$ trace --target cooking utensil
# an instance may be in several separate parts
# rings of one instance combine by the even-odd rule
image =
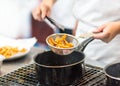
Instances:
[[[79,34],[81,35],[77,37],[84,38],[88,38],[93,36],[93,33],[83,33],[85,34]]]
[[[79,43],[78,38],[75,37],[75,36],[68,34],[65,35],[67,35],[66,41],[67,41],[73,44],[74,46],[75,47],[67,48],[59,48],[51,45],[48,40],[51,38],[55,39],[57,37],[62,37],[64,35],[66,34],[65,33],[59,33],[50,35],[46,38],[46,42],[52,51],[57,54],[62,55],[67,55],[71,53],[76,50],[79,51],[83,51],[85,47],[86,47],[88,43],[92,41],[94,38],[92,37],[90,37],[82,42],[83,43]]]
[[[40,84],[40,86],[69,86],[74,83],[76,82],[76,83],[81,79],[83,74],[85,70],[84,59],[85,59],[85,55],[81,52],[79,52],[75,51],[68,55],[60,55],[56,54],[51,51],[46,51],[46,52],[39,54],[35,57],[35,62],[36,66],[35,67],[38,81]]]
[[[83,74],[84,74],[85,70],[84,62],[85,56],[83,52],[80,51],[83,51],[85,49],[86,45],[94,39],[95,38],[91,37],[87,39],[80,44],[79,45],[78,39],[74,36],[67,34],[66,33],[67,37],[66,39],[68,42],[72,42],[74,45],[74,47],[70,48],[58,48],[53,46],[48,43],[49,38],[53,37],[51,38],[55,39],[57,35],[58,36],[62,37],[61,36],[65,35],[65,33],[59,33],[57,34],[53,34],[47,37],[46,40],[47,44],[48,44],[52,51],[47,51],[43,53],[39,54],[35,57],[35,61],[36,65],[35,67],[37,75],[36,75],[38,80],[40,84],[40,85],[45,86],[69,86],[74,83],[76,83],[81,79]],[[78,52],[79,51],[81,52]]]
[[[49,21],[58,28],[62,30],[63,32],[65,29],[62,25],[58,24],[55,20],[47,16],[46,15],[46,19]]]
[[[120,61],[119,63],[115,63],[107,65],[103,70],[107,78],[106,82],[107,86],[120,86]]]

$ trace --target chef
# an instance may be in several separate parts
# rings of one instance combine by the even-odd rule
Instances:
[[[116,22],[120,20],[120,4],[119,6],[120,0],[86,0],[74,0],[73,8],[71,9],[72,11],[73,16],[75,17],[78,22],[76,32],[76,36],[77,36],[81,35],[79,34],[90,33],[94,31],[100,27],[101,27],[108,24],[110,22]],[[120,49],[120,47],[118,47],[120,43],[120,38],[118,34],[112,41],[108,43],[103,42],[104,40],[103,41],[96,39],[89,44],[84,51],[86,58],[88,58],[94,61],[100,62],[102,67],[103,67],[108,64],[115,61],[120,58],[120,53],[118,52]],[[52,6],[53,6],[56,0],[42,0],[44,1],[33,10],[33,16],[35,19],[40,21],[44,19],[46,15],[50,16],[50,11],[52,10]],[[85,39],[80,39],[80,43],[81,42]],[[98,37],[96,36],[95,36],[96,38]]]

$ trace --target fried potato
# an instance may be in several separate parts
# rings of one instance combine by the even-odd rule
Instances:
[[[18,47],[6,46],[2,46],[4,47],[0,47],[0,54],[6,57],[7,58],[8,58],[18,53],[19,52],[26,52],[26,50],[27,49],[23,48],[19,50]]]
[[[47,41],[53,46],[60,48],[70,48],[74,46],[72,43],[70,43],[66,40],[67,36],[65,33],[62,37],[55,36],[57,37],[55,39],[51,38]]]

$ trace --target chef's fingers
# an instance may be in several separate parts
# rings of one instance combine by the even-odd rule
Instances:
[[[107,43],[111,41],[113,39],[110,37],[110,33],[100,32],[98,33],[94,33],[93,36],[95,39],[99,39]]]
[[[103,31],[103,30],[106,26],[106,24],[102,25],[96,29],[93,30],[93,33],[98,33]]]
[[[43,20],[45,17],[45,16],[49,16],[51,11],[50,7],[48,6],[44,6],[42,9],[42,13],[41,16]]]
[[[42,11],[41,18],[44,19],[48,12],[48,9],[50,9],[46,6],[45,6],[40,10]]]
[[[34,19],[40,21],[42,20],[41,15],[41,9],[39,7],[35,7],[37,8],[33,9],[32,14]]]

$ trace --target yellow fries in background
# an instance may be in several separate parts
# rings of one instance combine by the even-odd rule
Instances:
[[[52,45],[59,48],[70,48],[74,46],[73,44],[68,42],[66,39],[67,35],[65,33],[62,37],[58,37],[58,35],[55,39],[51,38],[47,41]]]
[[[18,47],[5,46],[1,47],[0,48],[0,54],[6,57],[7,58],[8,58],[18,53],[19,52],[26,52],[26,50],[27,49],[23,48],[20,50],[19,51]]]

